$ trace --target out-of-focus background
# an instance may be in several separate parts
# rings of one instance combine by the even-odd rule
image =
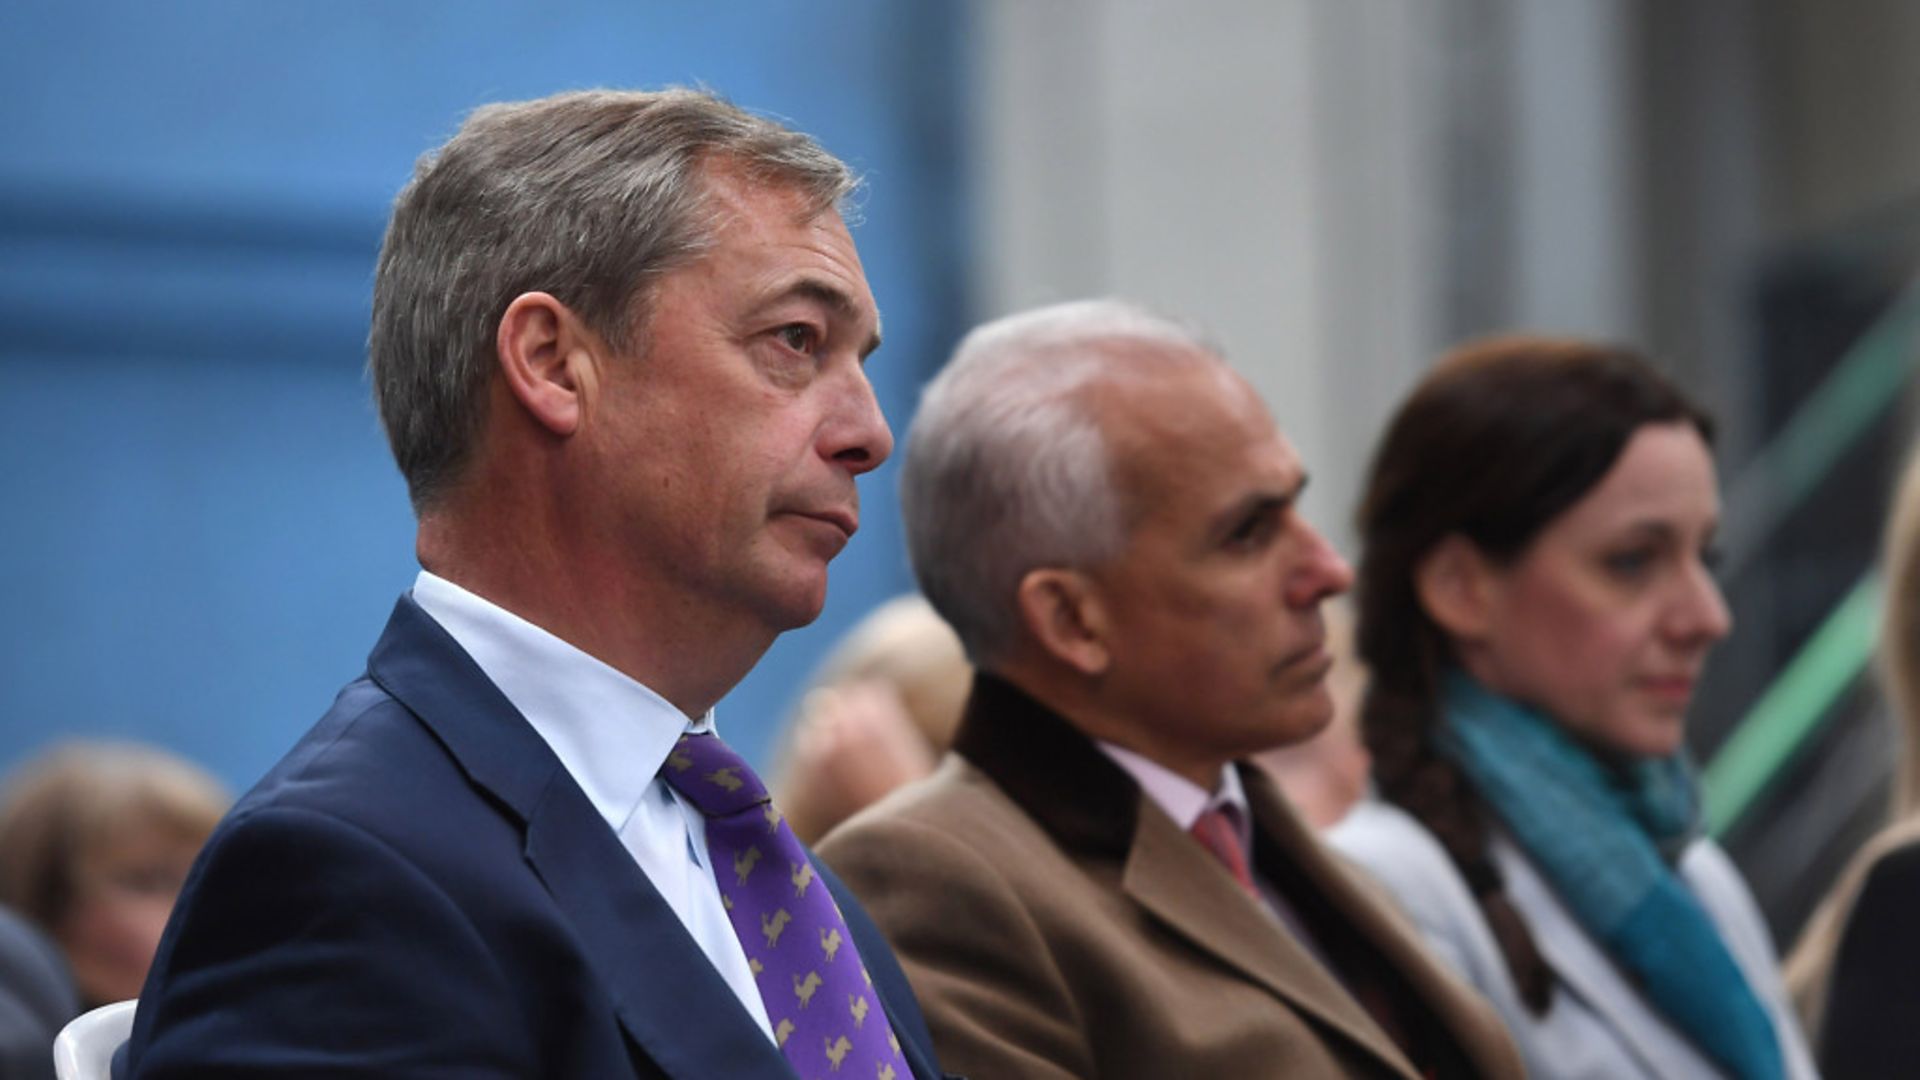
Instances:
[[[909,424],[918,389],[969,323],[1037,302],[1116,292],[1207,325],[1264,392],[1315,475],[1307,509],[1342,545],[1365,456],[1387,413],[1430,356],[1463,336],[1522,327],[1623,339],[1653,353],[1720,416],[1727,592],[1738,620],[1696,708],[1693,744],[1708,773],[1711,814],[1784,937],[1797,927],[1835,866],[1883,809],[1892,732],[1867,670],[1876,584],[1869,571],[1895,464],[1916,425],[1916,305],[1907,294],[1920,251],[1920,6],[1896,0],[1206,0],[958,0],[535,5],[497,0],[101,0],[68,6],[25,0],[0,11],[0,481],[0,769],[66,735],[129,736],[176,749],[243,790],[314,720],[363,659],[414,567],[407,502],[367,399],[362,367],[371,270],[388,203],[413,164],[476,104],[579,87],[700,83],[812,133],[869,177],[856,236],[889,331],[870,368],[896,432]],[[720,709],[727,735],[764,764],[799,686],[840,632],[883,598],[910,588],[889,466],[865,483],[864,531],[836,564],[827,613],[785,639]]]

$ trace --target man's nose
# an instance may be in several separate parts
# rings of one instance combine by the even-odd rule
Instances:
[[[1348,563],[1316,529],[1302,519],[1297,526],[1301,534],[1296,565],[1288,576],[1286,600],[1291,607],[1308,607],[1347,591],[1353,583],[1353,570]]]
[[[852,381],[824,435],[826,442],[821,452],[856,475],[875,469],[891,455],[894,442],[892,432],[883,415],[872,386],[863,369],[855,369]]]

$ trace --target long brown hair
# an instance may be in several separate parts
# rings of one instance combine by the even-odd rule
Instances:
[[[1373,673],[1360,715],[1379,793],[1422,822],[1438,839],[1473,891],[1526,1004],[1537,1014],[1546,1012],[1554,983],[1490,856],[1487,815],[1465,777],[1431,748],[1442,674],[1454,658],[1450,641],[1418,601],[1415,568],[1442,539],[1461,535],[1497,564],[1516,561],[1546,525],[1575,504],[1606,475],[1634,433],[1646,424],[1687,422],[1711,440],[1711,420],[1642,357],[1622,348],[1571,340],[1518,336],[1472,342],[1444,356],[1398,410],[1375,454],[1356,521],[1363,548],[1356,586],[1358,651]]]

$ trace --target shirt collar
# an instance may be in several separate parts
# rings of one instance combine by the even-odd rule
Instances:
[[[1151,800],[1165,812],[1182,830],[1190,830],[1203,812],[1214,807],[1231,806],[1235,812],[1232,816],[1240,833],[1243,849],[1251,846],[1251,823],[1248,800],[1237,770],[1231,765],[1223,766],[1216,788],[1210,792],[1185,777],[1134,751],[1108,742],[1095,740],[1100,750],[1132,776]]]
[[[653,690],[549,632],[443,578],[422,569],[413,588],[413,600],[449,633],[550,747],[604,819],[617,833],[631,816],[681,734],[714,730],[712,710],[692,721]]]

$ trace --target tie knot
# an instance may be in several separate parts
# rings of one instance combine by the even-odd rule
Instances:
[[[1218,859],[1223,863],[1242,888],[1250,894],[1259,896],[1252,878],[1246,851],[1240,835],[1238,808],[1229,803],[1206,808],[1196,819],[1190,830],[1191,834]]]
[[[708,817],[727,816],[768,801],[769,797],[764,784],[743,759],[716,736],[709,734],[688,734],[680,738],[661,771],[662,777]]]

